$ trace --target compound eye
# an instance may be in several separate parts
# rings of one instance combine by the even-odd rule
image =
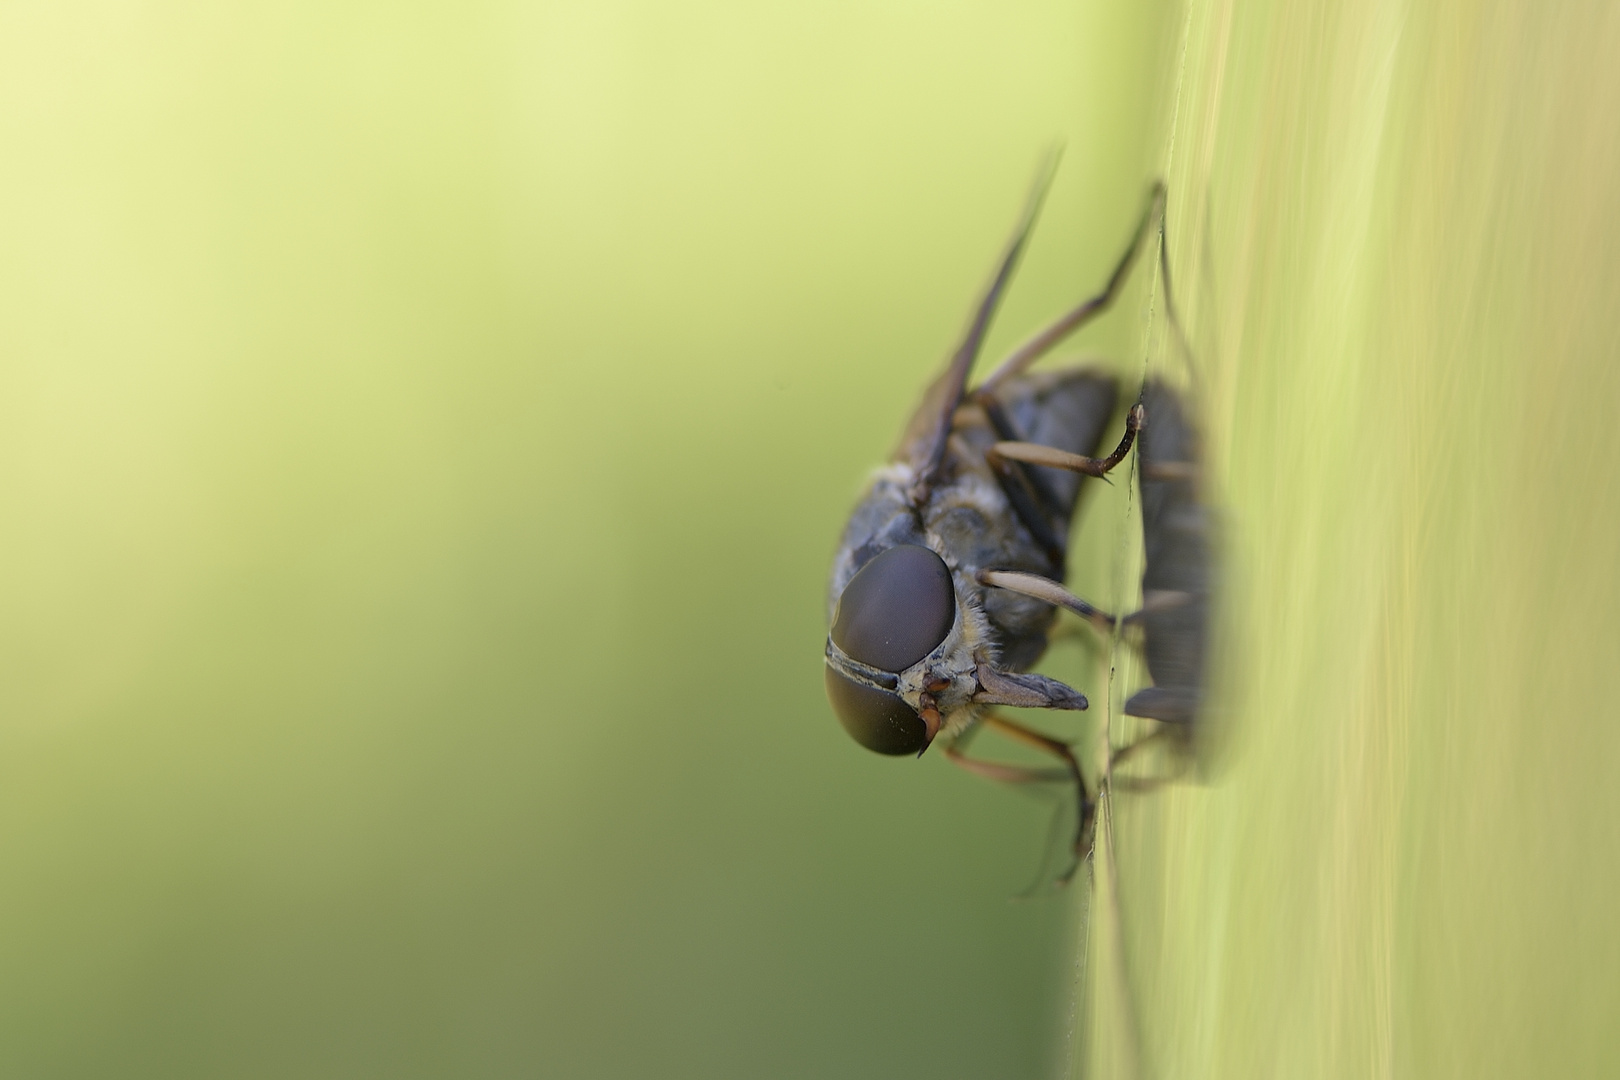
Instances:
[[[921,717],[896,695],[855,682],[829,667],[825,671],[826,693],[842,726],[861,745],[880,754],[895,755],[916,755],[928,744],[926,729]]]
[[[852,577],[840,597],[831,631],[832,641],[851,659],[878,669],[898,673],[923,659],[945,639],[954,621],[955,599],[949,568],[933,550],[919,545],[898,545],[874,557]]]

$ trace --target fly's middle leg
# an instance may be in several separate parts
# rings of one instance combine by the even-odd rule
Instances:
[[[980,584],[1015,592],[1073,612],[1104,633],[1110,630],[1116,621],[1115,617],[1099,609],[1070,592],[1057,582],[1037,575],[1018,571],[980,570],[976,576]]]

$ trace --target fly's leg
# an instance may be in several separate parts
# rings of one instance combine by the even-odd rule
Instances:
[[[1145,592],[1143,604],[1139,610],[1125,617],[1126,624],[1140,623],[1150,615],[1174,611],[1192,602],[1198,598],[1196,593],[1180,590],[1150,589]]]
[[[1052,579],[1020,571],[980,570],[975,576],[979,584],[1015,592],[1070,611],[1084,619],[1099,632],[1107,634],[1117,625],[1122,627],[1142,626],[1148,617],[1158,613],[1172,611],[1196,600],[1195,594],[1172,590],[1150,590],[1141,609],[1119,619],[1075,595]],[[1196,714],[1197,698],[1195,689],[1183,686],[1148,686],[1134,694],[1125,704],[1126,714],[1184,727],[1192,722]],[[1126,641],[1141,649],[1143,643],[1133,642]]]
[[[1162,182],[1155,182],[1150,190],[1148,204],[1125,250],[1102,291],[1079,304],[1030,338],[1005,358],[979,386],[976,395],[990,395],[1005,380],[1023,371],[1066,338],[1110,306],[1116,298],[1145,240],[1155,233],[1152,226],[1158,222],[1157,236],[1163,237],[1163,217],[1166,191]]]
[[[951,762],[976,776],[1001,783],[1048,783],[1071,780],[1069,773],[1062,769],[1042,769],[969,757],[958,744],[947,748],[944,753]]]
[[[1174,744],[1187,735],[1185,729],[1179,726],[1160,728],[1110,753],[1108,788],[1111,792],[1119,792],[1135,794],[1149,792],[1179,780],[1186,772],[1191,759],[1183,756],[1181,767],[1172,772],[1159,776],[1133,777],[1121,777],[1116,774],[1121,764],[1142,751],[1158,743]]]
[[[1105,634],[1117,623],[1128,626],[1139,624],[1147,615],[1180,607],[1194,598],[1188,593],[1165,591],[1151,592],[1141,609],[1119,620],[1071,593],[1057,582],[1037,575],[1014,571],[980,570],[976,577],[981,584],[1013,591],[1073,612]],[[1115,765],[1155,741],[1187,738],[1187,725],[1193,719],[1193,705],[1184,687],[1147,687],[1133,695],[1124,708],[1127,714],[1156,720],[1169,725],[1112,753]],[[1119,790],[1132,791],[1147,790],[1176,777],[1155,781],[1128,780],[1119,785]]]
[[[1100,630],[1108,631],[1117,621],[1126,626],[1139,625],[1147,616],[1176,609],[1196,599],[1193,593],[1170,590],[1150,590],[1142,608],[1119,619],[1070,592],[1057,582],[1039,575],[1018,571],[980,570],[975,579],[983,585],[1005,589],[1069,610]]]
[[[1176,607],[1191,600],[1191,594],[1167,591],[1150,592],[1146,604],[1137,611],[1120,618],[1100,609],[1072,593],[1056,581],[1039,575],[1018,571],[982,570],[975,575],[980,584],[1019,593],[1069,611],[1079,616],[1098,633],[1108,636],[1117,625],[1124,630],[1141,626],[1146,616]],[[1121,639],[1129,646],[1140,649],[1143,642],[1129,634],[1124,634]],[[1064,632],[1061,628],[1048,636],[1053,639]],[[1170,718],[1143,714],[1158,719]]]
[[[1116,621],[1115,617],[1097,608],[1070,592],[1057,582],[1035,574],[1013,571],[981,570],[975,575],[981,584],[1014,592],[1066,609],[1078,615],[1103,632],[1108,632]]]
[[[1073,861],[1058,880],[1067,882],[1082,863],[1089,849],[1093,807],[1077,760],[1069,745],[994,714],[981,717],[981,724],[1014,741],[1059,758],[1066,768],[1056,776],[1052,770],[1043,770],[967,757],[959,743],[946,748],[947,759],[970,772],[994,780],[1013,783],[1047,781],[1064,776],[1075,784],[1078,804],[1078,821],[1072,849]]]
[[[1196,386],[1197,373],[1193,363],[1193,351],[1191,343],[1180,320],[1174,300],[1168,254],[1168,229],[1162,210],[1159,220],[1159,265],[1163,287],[1165,309],[1168,320],[1175,333],[1183,358],[1187,363],[1189,375]],[[1162,192],[1162,181],[1159,186]]]
[[[1169,729],[1161,729],[1144,736],[1125,746],[1110,751],[1110,769],[1116,769],[1131,757],[1139,753],[1144,748],[1166,737]]]
[[[1116,298],[1144,243],[1150,235],[1156,235],[1159,241],[1158,262],[1164,286],[1165,309],[1184,355],[1190,358],[1192,354],[1191,344],[1182,326],[1174,302],[1168,254],[1167,226],[1165,220],[1166,189],[1162,181],[1156,181],[1150,189],[1148,204],[1125,250],[1101,292],[1085,300],[1024,342],[1005,358],[980,385],[976,394],[990,394],[1005,380],[1023,371],[1092,319],[1107,310]]]
[[[1062,469],[1088,476],[1101,478],[1121,463],[1130,450],[1145,420],[1145,411],[1142,403],[1136,403],[1127,414],[1124,433],[1118,445],[1110,454],[1102,458],[1093,458],[1060,450],[1040,444],[1018,441],[1003,441],[995,443],[986,453],[986,458],[993,468],[998,468],[998,463],[1011,461]]]

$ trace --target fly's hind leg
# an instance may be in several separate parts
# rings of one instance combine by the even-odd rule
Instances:
[[[1148,203],[1127,246],[1102,290],[1063,314],[1023,343],[1002,360],[976,391],[980,395],[990,394],[1005,380],[1022,372],[1076,331],[1109,308],[1117,297],[1143,245],[1153,236],[1158,240],[1158,263],[1164,287],[1165,309],[1185,357],[1191,358],[1191,344],[1181,324],[1172,289],[1168,251],[1168,231],[1165,218],[1167,191],[1162,181],[1155,181],[1149,191]]]
[[[1067,777],[1075,785],[1078,805],[1077,821],[1071,863],[1058,880],[1068,882],[1089,853],[1092,820],[1094,808],[1076,757],[1069,745],[994,714],[981,717],[980,724],[1012,740],[1060,759],[1066,768],[1060,772],[971,758],[966,755],[961,740],[946,749],[946,755],[953,763],[976,775],[1006,783],[1046,782]]]
[[[1083,301],[1037,333],[1009,354],[978,387],[977,394],[991,394],[1004,380],[1022,372],[1073,333],[1110,307],[1120,292],[1124,282],[1142,247],[1151,235],[1163,239],[1166,190],[1162,182],[1155,182],[1150,189],[1148,203],[1133,233],[1128,245],[1101,291]],[[1168,265],[1161,254],[1161,264]]]

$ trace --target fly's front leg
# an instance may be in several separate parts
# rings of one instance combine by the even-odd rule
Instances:
[[[1016,784],[1029,783],[1048,783],[1072,780],[1072,776],[1067,769],[1045,769],[969,757],[966,752],[967,735],[963,735],[953,744],[945,749],[945,755],[953,764],[976,776],[1000,783]]]
[[[1084,859],[1089,847],[1090,829],[1094,807],[1076,758],[1069,745],[994,714],[981,717],[980,723],[1012,740],[1060,759],[1065,767],[1064,772],[1055,776],[1053,770],[1044,770],[967,757],[959,742],[946,749],[948,759],[971,773],[998,781],[1014,783],[1049,781],[1065,776],[1074,783],[1077,792],[1078,810],[1077,828],[1072,847],[1073,860],[1059,880],[1068,881]]]
[[[980,570],[975,576],[980,584],[1012,591],[1070,611],[1084,619],[1098,630],[1107,633],[1117,623],[1125,627],[1141,625],[1148,616],[1176,610],[1194,601],[1197,597],[1189,592],[1170,590],[1153,590],[1148,593],[1141,608],[1122,618],[1109,614],[1070,592],[1057,582],[1039,575],[1018,571]]]

